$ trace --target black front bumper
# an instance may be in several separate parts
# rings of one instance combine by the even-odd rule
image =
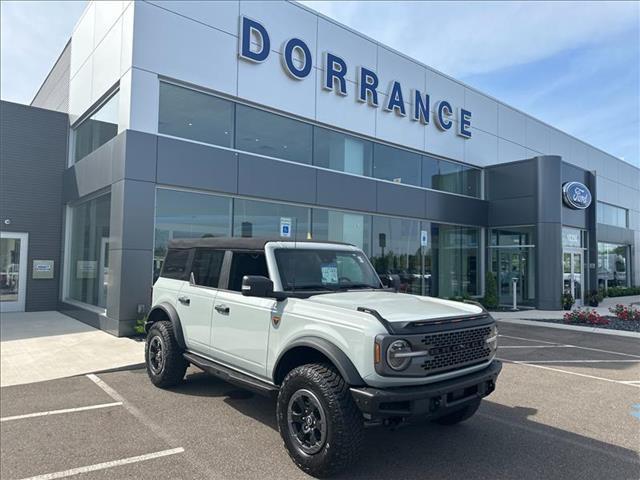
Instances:
[[[427,385],[406,387],[388,388],[377,388],[369,387],[351,388],[352,395],[359,409],[370,419],[375,419],[395,417],[412,418],[436,418],[489,395],[495,388],[496,381],[502,367],[502,363],[495,359],[489,366],[482,370],[460,377]]]

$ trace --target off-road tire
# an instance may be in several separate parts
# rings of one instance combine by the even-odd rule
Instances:
[[[170,321],[158,321],[152,325],[148,332],[145,344],[145,360],[147,373],[153,384],[161,388],[166,388],[174,386],[181,382],[188,366],[188,362],[184,359],[182,350],[177,343],[172,324]],[[158,363],[157,358],[154,354],[159,343],[162,350],[162,362],[160,366]]]
[[[333,366],[326,364],[306,364],[291,370],[284,379],[279,392],[277,403],[277,420],[279,431],[289,455],[297,466],[307,474],[320,478],[333,475],[345,469],[357,458],[363,438],[363,416],[354,401],[349,390],[349,386]],[[326,416],[326,434],[324,443],[318,453],[310,454],[304,452],[291,432],[288,418],[289,404],[293,396],[301,390],[310,391],[317,397]]]
[[[481,401],[479,398],[478,400],[460,409],[446,415],[438,418],[434,420],[434,422],[443,425],[454,425],[464,421],[472,417],[477,411],[480,405]]]

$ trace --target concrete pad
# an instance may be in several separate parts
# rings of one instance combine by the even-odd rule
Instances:
[[[0,322],[0,386],[17,385],[124,367],[144,362],[144,343],[127,338],[118,338],[89,326],[58,312],[22,312],[18,313],[3,313]]]

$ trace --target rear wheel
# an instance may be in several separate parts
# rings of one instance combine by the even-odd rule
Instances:
[[[183,379],[189,363],[182,357],[182,351],[177,343],[173,329],[173,324],[169,321],[158,321],[151,326],[148,333],[145,348],[145,360],[148,375],[154,385],[163,388],[171,387],[179,383]]]
[[[472,403],[458,410],[456,410],[442,417],[435,419],[434,422],[443,425],[454,425],[464,421],[472,417],[477,411],[481,402],[480,398]]]
[[[348,386],[342,377],[332,366],[324,364],[308,364],[295,368],[286,375],[278,396],[277,417],[279,431],[290,456],[296,465],[305,472],[313,476],[320,477],[330,476],[344,469],[354,461],[359,451],[363,436],[363,424],[362,415],[352,399]]]

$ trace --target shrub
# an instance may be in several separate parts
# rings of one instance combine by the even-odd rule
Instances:
[[[485,308],[490,309],[494,309],[498,307],[497,283],[495,274],[487,270],[485,278],[485,295],[482,301]]]
[[[147,319],[147,315],[143,315],[145,316],[139,317],[136,319],[136,323],[134,327],[134,332],[139,335],[144,335],[145,333],[144,327]]]
[[[640,295],[640,287],[611,287],[606,290],[606,296],[611,297],[615,297],[635,295]]]
[[[574,297],[569,293],[564,293],[562,297],[562,303],[563,309],[568,310],[570,310],[573,305],[574,305],[575,301]]]
[[[613,314],[620,320],[627,321],[640,321],[640,309],[632,306],[627,306],[620,304],[616,304],[615,308],[610,306],[609,311]]]
[[[574,311],[568,312],[564,314],[564,319],[565,323],[574,324],[605,325],[609,323],[609,321],[607,318],[600,315],[594,310],[586,309],[575,309]]]

